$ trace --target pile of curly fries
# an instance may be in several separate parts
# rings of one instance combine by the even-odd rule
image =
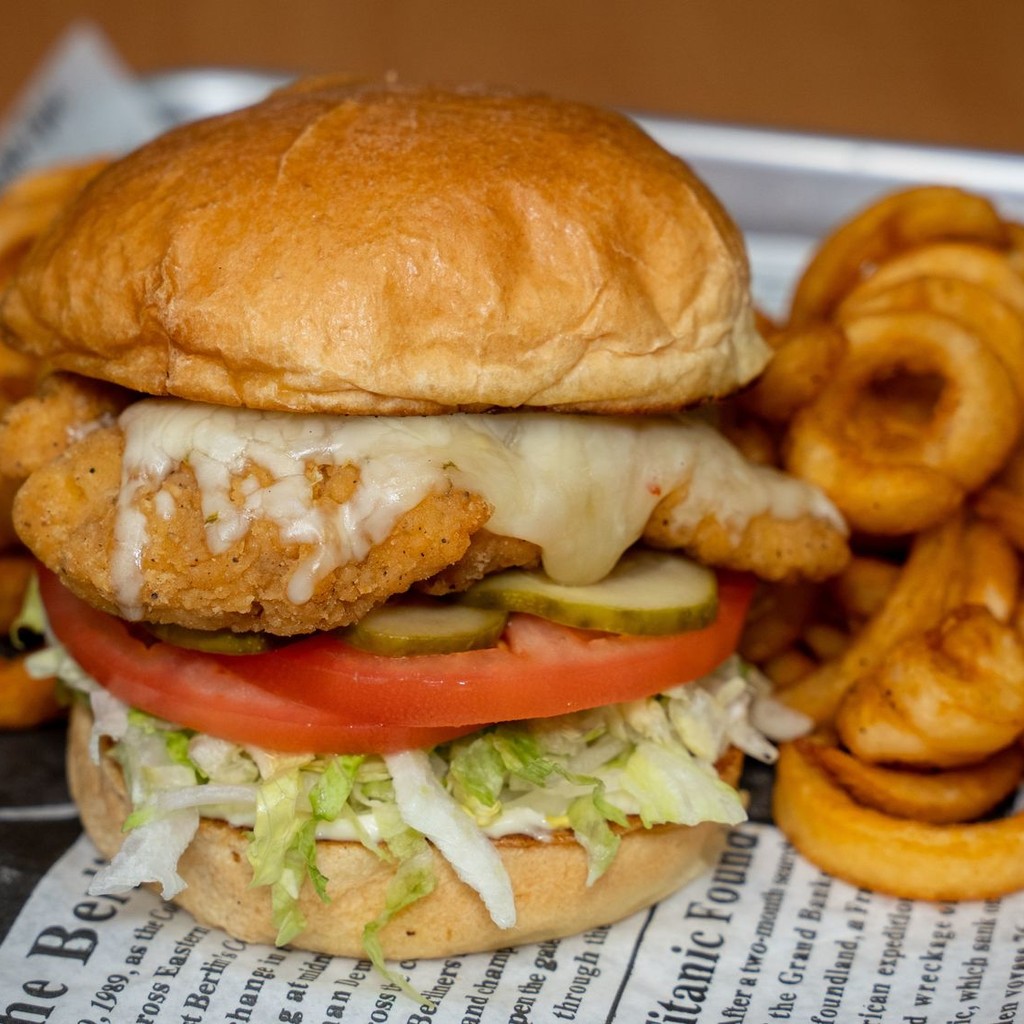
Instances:
[[[1024,773],[1024,602],[1020,592],[1024,538],[1024,227],[1004,220],[988,200],[951,187],[920,187],[885,197],[839,228],[822,243],[796,287],[787,323],[763,325],[777,356],[757,384],[726,411],[730,430],[743,447],[822,487],[844,514],[853,532],[853,556],[845,572],[825,585],[782,585],[762,590],[742,650],[770,676],[782,701],[812,718],[815,731],[781,750],[773,797],[775,821],[799,851],[824,870],[853,884],[906,898],[950,900],[989,898],[1024,888],[1024,816],[1005,813]]]

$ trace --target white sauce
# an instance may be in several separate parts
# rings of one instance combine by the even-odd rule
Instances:
[[[680,524],[695,523],[712,512],[737,534],[760,512],[788,519],[809,512],[842,524],[837,512],[820,493],[775,471],[748,464],[716,431],[699,421],[681,417],[604,418],[541,413],[392,417],[345,417],[253,411],[154,398],[131,405],[120,417],[125,445],[111,572],[116,596],[125,618],[141,618],[142,563],[148,539],[147,521],[137,499],[152,492],[158,516],[169,516],[170,495],[160,489],[170,474],[187,462],[199,487],[209,551],[220,554],[242,539],[257,518],[275,523],[283,542],[308,545],[309,553],[293,568],[287,595],[296,605],[309,601],[318,582],[340,565],[360,560],[389,535],[400,518],[428,495],[457,487],[482,496],[494,508],[487,529],[538,544],[546,572],[559,582],[582,585],[602,578],[640,535],[659,498],[688,483],[687,497],[674,514]],[[314,502],[307,465],[357,466],[360,482],[346,503]],[[270,481],[264,486],[253,472],[257,467]],[[232,502],[232,482],[244,500]]]
[[[503,810],[499,816],[489,823],[477,826],[482,833],[491,839],[512,835],[525,835],[539,841],[549,840],[555,832],[567,829],[565,821],[552,824],[540,810],[520,806]],[[316,838],[322,840],[353,841],[359,842],[365,840],[374,844],[383,842],[383,836],[373,813],[366,812],[357,816],[357,822],[343,816],[333,821],[318,821],[316,828]],[[223,820],[235,827],[252,830],[255,822],[255,813],[250,807],[240,808],[238,804],[226,805],[199,805],[202,817]],[[618,803],[623,803],[623,797],[617,794]]]

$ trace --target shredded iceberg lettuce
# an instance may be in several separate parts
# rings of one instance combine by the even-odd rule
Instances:
[[[719,779],[713,764],[731,743],[763,761],[774,759],[774,746],[751,722],[753,711],[768,699],[762,680],[735,658],[706,678],[646,699],[553,717],[489,727],[429,751],[383,756],[283,755],[198,734],[124,706],[85,675],[61,647],[53,643],[37,657],[90,700],[95,718],[93,755],[102,736],[122,766],[133,805],[127,838],[110,866],[94,879],[93,893],[120,891],[142,882],[156,881],[168,897],[182,888],[176,861],[190,842],[202,816],[220,818],[251,831],[248,850],[254,884],[269,887],[278,943],[287,944],[304,928],[298,893],[308,881],[323,900],[329,899],[329,884],[316,863],[316,839],[354,840],[397,866],[380,914],[364,928],[367,955],[383,968],[379,932],[401,909],[432,891],[435,883],[431,845],[449,860],[459,877],[477,891],[497,925],[507,928],[516,918],[511,883],[489,839],[516,832],[542,838],[557,830],[570,829],[588,856],[588,884],[595,882],[613,861],[620,841],[618,828],[638,819],[646,828],[660,823],[739,822],[745,817],[738,793]],[[780,719],[784,733],[798,725],[768,705],[762,720]]]
[[[364,926],[362,937],[363,946],[369,959],[380,973],[418,1001],[424,998],[412,989],[405,977],[387,967],[379,933],[401,910],[427,896],[434,890],[436,883],[431,850],[425,837],[414,829],[405,825],[398,813],[385,814],[392,822],[386,841],[388,855],[397,860],[397,868],[386,889],[384,906],[377,917]]]
[[[512,886],[495,847],[446,790],[432,768],[428,754],[422,750],[384,756],[393,781],[396,803],[403,820],[433,843],[452,866],[461,880],[479,894],[491,917],[499,928],[511,928],[516,919]]]
[[[199,810],[193,806],[164,815],[150,817],[141,824],[129,831],[119,851],[109,865],[98,872],[89,887],[92,894],[113,894],[126,892],[146,882],[159,883],[163,899],[171,899],[185,887],[185,883],[177,871],[178,860],[192,841],[200,823]]]
[[[172,731],[157,728],[156,720],[122,706],[118,711],[116,699],[97,688],[93,693],[99,713],[120,735],[113,752],[124,772],[133,809],[125,824],[127,835],[120,849],[109,865],[97,873],[89,887],[96,893],[124,892],[145,882],[158,883],[164,899],[170,899],[184,888],[185,883],[177,871],[178,860],[191,843],[200,823],[200,808],[195,801],[168,803],[166,796],[193,792],[199,789],[197,775],[192,768],[177,762],[172,753],[175,743]],[[210,794],[204,793],[204,803]]]
[[[613,862],[621,841],[619,834],[612,829],[609,822],[625,826],[628,820],[619,810],[606,802],[599,790],[588,796],[579,796],[572,800],[567,809],[567,821],[577,840],[587,853],[588,867],[587,886],[592,885]]]

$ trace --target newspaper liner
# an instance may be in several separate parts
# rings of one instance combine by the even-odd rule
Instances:
[[[124,896],[88,897],[88,882],[101,863],[90,841],[81,837],[39,884],[0,947],[0,1022],[179,1022],[229,1021],[334,1022],[428,1022],[627,1021],[648,1024],[767,1024],[772,1021],[933,1023],[1024,1021],[1024,894],[983,903],[929,904],[890,899],[833,880],[802,860],[771,825],[750,823],[733,831],[716,869],[657,906],[623,922],[560,941],[444,960],[408,961],[397,965],[427,1002],[419,1004],[373,971],[368,962],[247,944],[198,925],[190,916],[143,889]],[[166,127],[165,116],[126,71],[102,35],[86,23],[69,30],[16,104],[0,135],[0,184],[25,168],[134,145]],[[769,309],[778,306],[780,294],[757,296]],[[777,262],[788,254],[756,250],[763,258]]]
[[[0,976],[5,982],[0,1021],[198,1023],[208,1021],[279,1022],[460,1022],[641,1021],[647,1024],[766,1024],[771,1021],[912,1023],[1016,1021],[1024,1003],[1024,896],[981,903],[935,904],[889,899],[833,880],[798,857],[773,826],[749,823],[734,830],[715,870],[667,900],[612,927],[598,928],[569,939],[442,960],[403,961],[398,967],[425,1000],[421,1005],[372,970],[369,962],[252,945],[198,925],[189,915],[144,889],[122,896],[88,897],[88,882],[102,862],[87,839],[79,839],[37,887],[0,949]]]

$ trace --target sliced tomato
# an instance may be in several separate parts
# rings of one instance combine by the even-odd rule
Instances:
[[[735,649],[753,587],[747,578],[724,573],[719,582],[719,613],[713,625],[685,633],[656,637],[615,636],[572,629],[528,616],[512,616],[501,646],[458,654],[386,657],[358,650],[329,635],[321,635],[262,654],[231,657],[199,653],[139,639],[123,621],[88,607],[47,574],[40,583],[54,632],[88,673],[129,704],[210,734],[280,750],[381,751],[432,745],[490,722],[548,716],[646,696],[707,674]]]
[[[85,671],[126,703],[169,721],[221,738],[283,752],[356,753],[381,753],[431,747],[473,730],[474,726],[423,728],[354,720],[334,710],[308,706],[249,682],[244,675],[212,658],[165,643],[148,643],[138,638],[122,620],[92,608],[65,589],[52,574],[40,572],[40,588],[53,631]]]
[[[376,655],[351,646],[328,634],[255,656],[217,656],[222,665],[244,661],[246,678],[268,691],[312,705],[341,709],[355,721],[381,721],[394,725],[458,725],[551,716],[600,705],[641,698],[709,673],[735,650],[749,602],[752,584],[744,577],[724,574],[719,582],[719,611],[714,623],[705,628],[664,636],[622,636],[574,629],[528,615],[511,615],[500,646],[454,654],[395,657]]]

